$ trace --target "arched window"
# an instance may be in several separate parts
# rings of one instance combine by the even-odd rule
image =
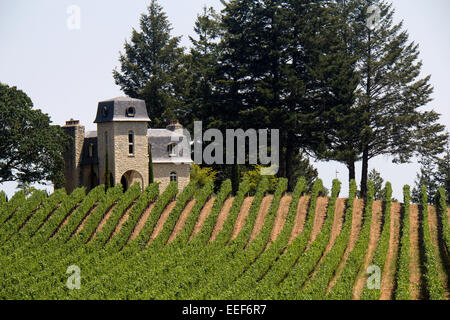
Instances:
[[[171,172],[170,175],[170,181],[173,182],[177,182],[177,173],[175,172]]]
[[[129,149],[129,154],[132,155],[134,154],[134,132],[132,131],[130,131],[128,135]]]
[[[176,150],[177,145],[174,143],[170,144],[169,144],[167,149],[168,151],[168,155],[171,157],[175,157],[176,155]]]

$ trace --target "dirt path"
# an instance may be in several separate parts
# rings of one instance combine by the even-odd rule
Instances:
[[[236,221],[232,235],[231,240],[233,240],[237,237],[244,226],[245,224],[246,219],[249,213],[254,197],[248,197],[244,199],[244,200]]]
[[[196,202],[196,200],[194,199],[188,202],[188,203],[183,210],[168,240],[168,243],[171,243],[181,231],[185,225],[190,213]]]
[[[266,217],[269,212],[271,205],[273,201],[273,195],[269,195],[269,196],[264,197],[261,203],[259,210],[258,215],[256,219],[254,227],[248,243],[249,244],[255,239],[262,229],[264,225]]]
[[[281,199],[279,208],[275,219],[273,228],[271,233],[270,242],[274,242],[277,238],[283,229],[290,207],[292,200],[292,196],[285,196]],[[268,245],[266,246],[269,246],[269,242]]]
[[[327,294],[328,294],[339,278],[342,271],[349,256],[353,249],[357,240],[361,229],[362,223],[363,214],[364,206],[364,199],[355,199],[354,204],[353,210],[352,225],[349,243],[344,253],[342,260],[335,273],[335,275],[328,287]]]
[[[419,230],[420,221],[419,216],[419,210],[418,205],[412,204],[410,208],[410,239],[411,243],[410,254],[410,292],[411,300],[419,300],[423,298],[424,286],[425,285],[421,268],[421,263],[422,265],[420,250],[421,250],[421,246],[420,242],[422,237],[421,236]]]
[[[133,231],[128,241],[129,242],[133,240],[139,235],[141,231],[144,227],[156,203],[154,201],[144,212],[140,218]]]
[[[104,226],[114,210],[116,208],[117,204],[114,204],[103,217],[100,222],[93,234],[90,237],[88,241],[89,242],[91,242],[94,237],[102,230],[103,226]]]
[[[71,217],[78,209],[81,203],[78,203],[65,217],[58,227],[57,228],[53,233],[51,237],[54,238],[55,238],[59,231],[67,224]]]
[[[98,202],[97,204],[94,204],[93,209],[92,207],[86,216],[82,221],[81,223],[77,228],[74,234],[75,235],[77,235],[83,228],[86,222],[91,216],[94,213],[98,206]]]
[[[197,234],[201,232],[202,228],[212,209],[215,201],[217,199],[213,198],[210,198],[203,207],[200,213],[197,221],[192,234],[189,239],[192,240]]]
[[[374,201],[372,208],[372,217],[370,234],[369,241],[368,251],[367,251],[363,267],[356,280],[355,285],[353,289],[353,300],[359,300],[367,281],[366,271],[371,263],[374,257],[375,251],[378,246],[378,242],[380,237],[382,220],[383,210],[383,201]]]
[[[289,242],[289,244],[302,233],[309,205],[310,197],[311,196],[302,196],[299,201],[297,209],[297,213],[294,224]]]
[[[149,243],[158,236],[158,235],[161,231],[172,210],[176,204],[176,201],[171,201],[166,207],[162,213],[152,233],[148,242]]]
[[[120,231],[123,225],[128,219],[133,208],[136,203],[137,202],[133,202],[126,211],[121,218],[118,223],[112,235],[108,241],[112,239],[111,238],[117,235]]]
[[[433,246],[435,250],[435,255],[439,272],[445,291],[445,297],[447,300],[450,298],[449,285],[449,276],[445,267],[449,265],[449,257],[447,252],[444,246],[445,246],[442,240],[442,235],[440,231],[436,209],[435,207],[429,205],[429,213],[428,220],[430,228],[431,240]]]
[[[326,216],[328,203],[329,199],[324,197],[319,197],[317,200],[315,216],[310,238],[308,244],[305,250],[309,250],[310,246],[314,242],[321,230]]]
[[[234,201],[234,197],[230,197],[225,201],[223,206],[219,214],[218,215],[217,221],[215,225],[211,235],[210,242],[214,241],[216,237],[220,232],[223,228],[225,221],[226,221],[231,208]]]
[[[326,256],[333,247],[337,237],[340,233],[342,227],[344,215],[345,215],[346,203],[347,199],[340,198],[336,200],[335,212],[334,215],[334,219],[329,243],[323,254],[310,278],[313,279],[317,272],[319,267],[323,261]]]
[[[391,300],[393,297],[395,286],[395,280],[397,265],[397,261],[399,252],[400,234],[401,203],[392,203],[391,209],[390,234],[389,247],[382,276],[381,287],[381,291],[380,300]]]

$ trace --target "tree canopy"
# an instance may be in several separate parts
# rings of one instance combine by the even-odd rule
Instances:
[[[64,164],[63,154],[68,146],[69,138],[60,127],[52,125],[49,116],[34,108],[30,98],[22,90],[0,83],[0,151],[0,183],[15,181],[23,185],[32,183],[53,182],[57,186],[62,186],[64,182],[63,170]]]

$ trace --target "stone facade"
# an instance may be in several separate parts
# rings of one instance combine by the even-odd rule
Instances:
[[[178,187],[179,191],[183,190],[190,182],[190,165],[186,164],[162,163],[153,163],[154,182],[160,182],[160,190],[164,190],[167,187],[171,180],[170,179],[172,173],[176,173],[175,174],[177,178]]]
[[[108,157],[108,162],[110,179],[112,186],[121,183],[126,189],[138,181],[143,189],[149,185],[149,162],[148,147],[151,146],[153,158],[154,181],[160,183],[160,191],[163,192],[172,179],[176,179],[180,191],[189,183],[191,163],[190,152],[186,152],[180,157],[176,157],[169,152],[169,145],[182,142],[186,144],[186,138],[182,135],[183,127],[178,123],[173,123],[165,129],[148,129],[149,120],[144,101],[125,97],[121,97],[99,103],[96,117],[97,131],[85,133],[84,127],[80,125],[79,121],[69,120],[63,128],[73,139],[71,146],[64,156],[65,162],[66,191],[70,193],[77,187],[84,186],[89,190],[100,184],[105,184],[106,168],[106,153]]]

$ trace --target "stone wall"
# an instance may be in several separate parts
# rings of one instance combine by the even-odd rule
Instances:
[[[114,180],[113,185],[120,183],[122,177],[129,171],[136,171],[142,178],[143,183],[142,188],[145,188],[148,184],[148,150],[147,123],[143,122],[112,122],[108,123],[98,123],[98,146],[99,156],[100,180],[103,184],[105,180],[105,132],[108,132],[108,150],[109,166]],[[134,155],[129,155],[129,142],[128,135],[131,130],[134,134]],[[137,180],[133,178],[130,183]],[[136,173],[131,176],[136,177]]]
[[[72,137],[68,151],[64,153],[64,157],[65,165],[64,170],[65,180],[65,188],[67,193],[71,193],[75,189],[81,186],[81,171],[80,167],[81,163],[81,157],[83,148],[85,133],[85,127],[80,125],[79,125],[78,121],[69,121],[62,128],[68,135]]]
[[[163,192],[167,187],[170,182],[170,176],[171,172],[177,173],[178,188],[180,192],[189,184],[190,180],[190,164],[179,164],[179,165],[172,163],[153,163],[154,182],[160,182],[160,192]]]

